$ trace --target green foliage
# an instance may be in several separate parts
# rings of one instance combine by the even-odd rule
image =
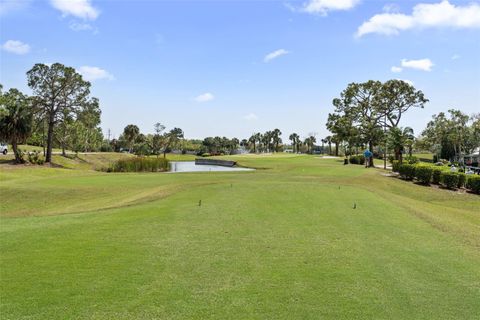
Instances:
[[[43,165],[45,161],[40,151],[36,150],[28,152],[28,162],[32,164],[41,165]]]
[[[443,171],[441,175],[441,183],[446,187],[449,189],[453,189],[457,188],[459,181],[459,176],[457,173],[453,172]]]
[[[469,189],[478,194],[480,194],[480,176],[478,175],[469,175],[466,182],[466,188]]]
[[[416,167],[414,165],[410,164],[401,164],[399,167],[399,173],[402,178],[408,180],[413,180],[413,179],[415,176],[415,171]]]
[[[415,156],[406,156],[404,159],[405,162],[409,164],[415,164],[419,163],[419,159]]]
[[[114,163],[105,170],[108,172],[163,172],[169,170],[169,162],[166,158],[143,157],[132,157],[134,158],[121,159]]]
[[[457,188],[461,188],[465,186],[466,182],[466,177],[467,177],[465,173],[461,172],[457,173],[458,177],[458,181]]]
[[[428,166],[417,166],[415,169],[415,176],[417,180],[423,184],[428,185],[430,182],[432,178],[433,170],[434,169]]]
[[[396,160],[392,160],[391,163],[392,161],[392,171],[395,172],[399,172],[399,168],[401,164],[400,161]]]
[[[432,177],[432,183],[435,184],[440,184],[441,180],[442,171],[443,172],[445,171],[443,170],[438,168],[434,168],[433,170]]]
[[[352,164],[364,165],[365,163],[365,157],[362,155],[354,155],[349,157],[349,163]]]

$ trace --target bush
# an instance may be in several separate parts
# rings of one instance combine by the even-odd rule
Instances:
[[[212,155],[209,153],[204,153],[200,156],[204,157],[208,157]]]
[[[28,161],[32,164],[43,165],[45,161],[41,155],[40,156],[41,152],[37,150],[35,150],[33,151],[28,153]]]
[[[361,165],[365,164],[365,157],[362,155],[353,155],[355,156],[350,156],[349,160],[350,164],[356,164]]]
[[[480,176],[478,175],[470,175],[467,180],[466,185],[467,188],[478,194],[480,194]]]
[[[121,159],[114,163],[109,167],[107,168],[107,172],[161,172],[169,170],[169,161],[163,158],[143,157],[133,157],[135,158]]]
[[[457,173],[451,172],[446,172],[446,171],[441,173],[441,181],[443,185],[449,189],[454,189],[458,186],[459,180],[459,176]]]
[[[441,179],[441,175],[443,171],[441,169],[435,168],[434,167],[432,174],[432,183],[435,184],[440,184]]]
[[[417,157],[413,156],[406,156],[403,160],[409,164],[416,164],[420,161],[419,160]]]
[[[467,174],[459,172],[461,173],[457,173],[458,177],[459,177],[458,181],[457,188],[461,188],[465,186],[466,180],[466,175]]]
[[[392,163],[392,171],[395,172],[399,172],[399,168],[401,164],[400,163],[398,160],[393,160]]]
[[[411,164],[401,164],[399,167],[399,173],[402,178],[408,180],[413,180],[413,179],[415,176],[415,166]]]
[[[431,178],[432,180],[433,168],[426,166],[417,166],[415,169],[415,176],[417,180],[423,184],[427,185],[430,184]]]

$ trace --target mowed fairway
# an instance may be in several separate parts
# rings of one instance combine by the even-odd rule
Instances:
[[[355,166],[343,166],[339,160],[297,155],[262,156],[234,156],[242,165],[259,168],[256,172],[157,174],[110,174],[81,169],[17,168],[5,165],[0,168],[1,216],[0,266],[1,284],[1,319],[480,319],[480,196],[420,186],[382,175],[382,171]]]

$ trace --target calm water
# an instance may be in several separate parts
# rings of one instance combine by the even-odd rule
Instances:
[[[195,161],[185,161],[183,162],[170,162],[171,166],[171,172],[214,172],[237,171],[253,171],[254,169],[234,167],[229,167],[210,165],[195,165]]]

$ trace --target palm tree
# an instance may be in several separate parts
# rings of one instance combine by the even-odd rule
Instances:
[[[28,101],[28,98],[17,89],[11,89],[4,94],[0,94],[0,138],[11,143],[15,158],[15,163],[22,163],[23,161],[17,144],[26,139],[31,134],[33,119],[33,113]]]
[[[293,151],[294,153],[298,153],[299,151],[299,141],[300,137],[299,136],[297,133],[293,133],[289,136],[289,140],[292,141]]]
[[[261,140],[259,138],[260,133],[254,133],[248,140],[249,143],[253,145],[253,153],[256,153],[257,149],[256,151],[257,141]]]
[[[329,155],[332,155],[332,150],[331,146],[332,142],[332,138],[331,136],[327,136],[327,138],[326,136],[324,140],[325,142],[326,143],[327,143],[329,147]]]
[[[123,135],[129,146],[129,152],[131,153],[133,150],[133,146],[140,132],[138,126],[131,124],[129,125],[127,125],[124,129]]]
[[[278,152],[279,144],[282,143],[282,139],[280,137],[282,133],[278,128],[274,129],[272,133],[272,137],[273,143],[275,146],[273,151],[276,152]]]
[[[412,128],[408,127],[402,128],[395,127],[391,128],[388,134],[388,142],[389,148],[393,149],[395,155],[395,159],[400,161],[400,164],[403,160],[403,153],[406,145],[413,141],[414,137],[414,132]]]

